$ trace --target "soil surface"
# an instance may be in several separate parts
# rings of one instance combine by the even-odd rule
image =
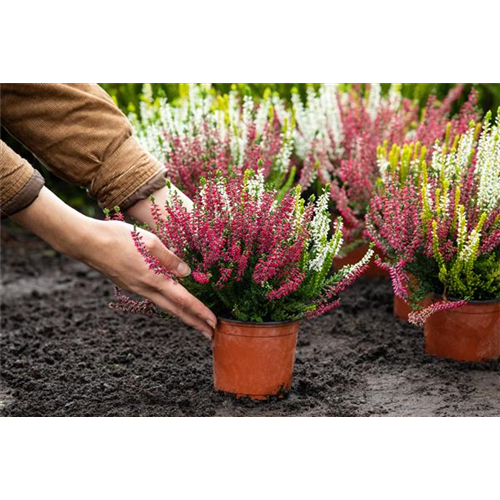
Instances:
[[[211,346],[201,335],[173,320],[167,322],[122,313],[106,308],[112,294],[112,285],[94,271],[49,249],[37,239],[7,229],[2,232],[2,288],[0,354],[0,415],[5,416],[500,416],[500,361],[481,364],[460,363],[428,356],[424,353],[422,331],[395,320],[392,315],[392,294],[390,284],[383,280],[362,280],[344,294],[341,307],[324,317],[303,323],[300,334],[292,390],[286,400],[255,403],[225,397],[212,391]]]

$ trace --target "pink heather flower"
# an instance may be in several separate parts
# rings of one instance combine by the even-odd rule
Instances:
[[[479,117],[477,110],[477,93],[473,88],[467,100],[455,117],[450,118],[451,105],[459,99],[463,91],[463,84],[459,84],[452,88],[440,105],[435,95],[430,95],[423,114],[423,118],[420,122],[415,133],[415,139],[427,147],[432,146],[436,140],[444,140],[447,127],[451,128],[449,134],[452,139],[456,136],[466,132],[471,121],[477,121]]]
[[[297,271],[290,276],[289,281],[282,284],[280,288],[271,291],[268,295],[269,300],[278,300],[296,291],[301,285],[305,278],[305,273]]]
[[[153,271],[156,275],[161,275],[168,279],[175,279],[175,276],[167,269],[162,265],[158,258],[151,254],[146,248],[144,244],[143,239],[139,231],[135,228],[131,233],[135,246],[143,258],[149,269]]]
[[[113,221],[111,220],[118,221],[125,221],[124,216],[121,212],[118,207],[115,207],[114,210],[105,210],[104,212],[106,221]]]
[[[412,311],[409,315],[409,322],[417,326],[423,326],[427,320],[430,316],[437,312],[455,309],[463,306],[467,304],[467,300],[453,301],[447,301],[443,300],[443,301],[436,302],[428,306],[421,310],[416,311]]]
[[[229,268],[221,268],[220,271],[220,277],[216,284],[216,287],[220,289],[224,287],[224,286],[229,280],[232,274],[233,269]]]
[[[335,308],[340,306],[340,301],[341,300],[337,299],[332,301],[325,304],[320,304],[316,309],[309,311],[308,312],[306,316],[309,319],[315,318],[325,314],[329,312]]]
[[[125,295],[115,286],[114,293],[115,302],[109,303],[109,307],[113,309],[119,310],[135,314],[139,314],[148,316],[152,316],[156,315],[156,311],[155,307],[153,303],[147,299],[135,300]]]
[[[210,277],[208,273],[203,273],[196,271],[192,271],[191,275],[196,282],[200,284],[208,284],[210,281]]]
[[[394,266],[390,267],[389,270],[390,275],[394,293],[396,296],[401,298],[405,300],[408,298],[408,285],[409,279],[407,275],[403,270],[404,263],[400,262]]]
[[[420,194],[416,186],[410,181],[401,186],[398,179],[389,177],[386,181],[384,188],[376,192],[370,203],[370,210],[366,217],[366,235],[370,238],[381,253],[390,257],[396,256],[397,260],[406,263],[413,261],[417,251],[421,246],[423,236],[420,231],[421,221],[421,207]]]

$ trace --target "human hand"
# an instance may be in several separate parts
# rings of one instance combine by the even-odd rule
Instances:
[[[92,220],[92,236],[88,239],[85,251],[82,259],[89,265],[105,275],[119,287],[148,299],[161,309],[174,316],[203,333],[207,338],[211,338],[217,321],[215,316],[205,305],[192,295],[179,283],[151,271],[134,245],[131,234],[133,226],[124,222],[118,221],[101,222]],[[164,267],[178,277],[188,276],[191,272],[188,266],[172,252],[165,247],[155,235],[145,230],[137,228],[141,235],[141,239],[147,251],[158,259]]]

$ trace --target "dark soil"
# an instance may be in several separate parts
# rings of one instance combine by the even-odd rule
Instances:
[[[38,240],[8,229],[2,233],[2,275],[0,393],[0,415],[5,416],[432,416],[500,416],[500,363],[468,364],[434,358],[424,354],[422,333],[419,329],[397,322],[392,315],[392,294],[388,281],[361,280],[343,296],[341,307],[325,317],[303,323],[299,338],[292,391],[285,400],[260,403],[237,401],[213,392],[210,344],[199,334],[173,320],[168,322],[125,314],[108,309],[112,285],[95,272],[50,250]]]

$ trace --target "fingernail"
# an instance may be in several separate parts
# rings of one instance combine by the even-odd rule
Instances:
[[[210,333],[206,331],[202,330],[201,332],[208,340],[212,340],[212,334],[210,331]]]
[[[189,266],[185,263],[184,262],[180,262],[177,268],[177,271],[179,275],[184,277],[189,275],[191,272],[191,270]]]
[[[214,322],[212,320],[208,319],[207,322],[210,327],[214,330],[215,330],[216,326]]]

